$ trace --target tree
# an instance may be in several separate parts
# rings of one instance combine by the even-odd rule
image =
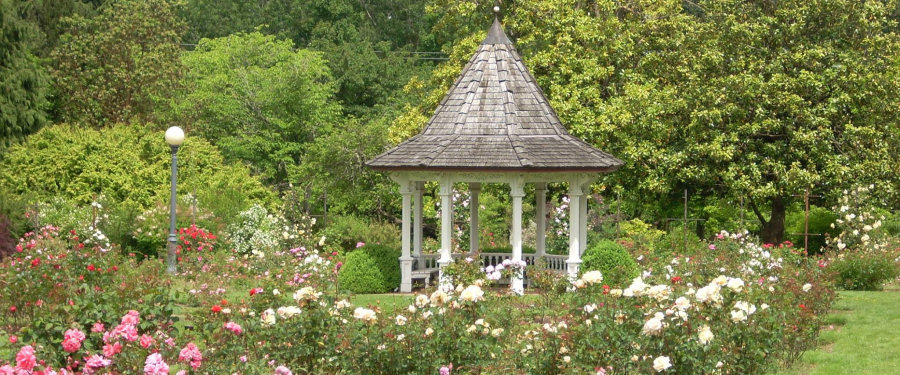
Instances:
[[[505,25],[553,106],[572,133],[626,161],[624,168],[604,178],[606,183],[638,196],[672,197],[686,187],[707,196],[745,195],[762,224],[761,236],[765,242],[780,242],[784,235],[785,208],[794,195],[809,189],[833,196],[843,188],[860,183],[879,183],[883,194],[897,202],[896,186],[900,173],[896,155],[900,149],[897,128],[900,98],[897,24],[893,12],[897,4],[836,0],[760,2],[730,1],[585,1],[531,0],[512,3],[504,11]],[[436,32],[459,40],[473,30],[471,19],[481,23],[479,31],[487,27],[488,4],[434,0],[428,8],[442,12]],[[422,111],[413,108],[406,119],[429,112],[433,106]]]
[[[165,103],[162,99],[169,97],[179,81],[182,69],[179,61],[181,33],[185,26],[176,16],[173,0],[122,0],[107,4],[96,17],[88,18],[78,15],[66,20],[68,27],[52,55],[56,68],[52,70],[58,90],[62,120],[70,123],[98,127],[129,122],[148,122],[154,120],[156,107]]]
[[[65,18],[80,15],[84,17],[92,17],[96,15],[96,10],[105,0],[82,1],[78,0],[16,0],[20,5],[24,19],[35,24],[38,29],[39,40],[34,49],[35,55],[42,58],[48,57],[58,44],[60,36],[66,32],[67,25],[63,22]]]
[[[220,147],[226,160],[245,162],[269,184],[284,184],[298,180],[297,169],[302,162],[307,146],[319,136],[328,133],[340,114],[340,105],[334,100],[335,84],[320,53],[307,50],[294,50],[293,42],[257,32],[246,34],[240,33],[222,38],[201,40],[194,51],[186,53],[183,60],[187,70],[185,76],[186,86],[174,100],[172,117]]]
[[[393,103],[395,95],[410,77],[431,66],[430,60],[422,63],[411,50],[432,48],[425,18],[423,0],[401,2],[380,0],[372,1],[340,0],[290,0],[259,2],[250,2],[238,0],[189,0],[182,13],[192,28],[185,37],[186,43],[194,43],[202,38],[219,38],[233,33],[258,31],[294,41],[297,47],[321,51],[337,84],[337,98],[342,102],[344,112],[356,116],[369,116],[376,105]]]
[[[31,48],[35,41],[36,29],[20,17],[16,0],[0,0],[0,52],[0,77],[4,77],[0,83],[0,151],[39,129],[46,121],[47,94],[49,83],[49,77],[37,59],[31,52]]]

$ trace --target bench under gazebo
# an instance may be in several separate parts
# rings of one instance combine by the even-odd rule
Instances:
[[[613,171],[623,165],[622,161],[568,134],[496,18],[486,37],[437,108],[422,132],[368,162],[367,167],[387,172],[399,184],[402,197],[402,219],[401,292],[411,292],[413,276],[427,275],[434,268],[442,268],[451,262],[452,198],[454,183],[468,183],[470,191],[470,253],[478,250],[478,197],[482,183],[504,183],[510,186],[512,201],[511,254],[507,255],[512,261],[522,261],[522,202],[525,184],[535,184],[537,237],[535,254],[527,259],[530,265],[537,258],[545,258],[548,265],[576,277],[586,243],[586,190],[599,174]],[[569,256],[547,256],[545,248],[545,206],[547,186],[551,182],[569,183]],[[439,255],[422,255],[422,195],[425,181],[438,181],[441,210]],[[510,280],[512,291],[522,293],[525,287],[520,277]],[[490,254],[499,258],[504,255]]]

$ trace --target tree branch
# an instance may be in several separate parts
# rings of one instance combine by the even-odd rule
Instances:
[[[753,196],[748,196],[749,200],[750,206],[754,213],[763,225],[767,225],[767,221],[765,220],[752,197]]]

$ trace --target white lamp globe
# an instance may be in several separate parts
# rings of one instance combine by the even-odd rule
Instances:
[[[165,139],[167,143],[171,146],[179,146],[183,144],[185,137],[184,131],[180,127],[176,126],[171,126],[173,127],[169,127],[165,133]]]

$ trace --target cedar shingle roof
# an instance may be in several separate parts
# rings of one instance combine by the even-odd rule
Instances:
[[[370,167],[381,170],[480,170],[540,171],[572,170],[605,172],[615,170],[624,162],[568,134],[502,28],[496,18],[489,33],[440,104],[422,132],[366,163]]]

